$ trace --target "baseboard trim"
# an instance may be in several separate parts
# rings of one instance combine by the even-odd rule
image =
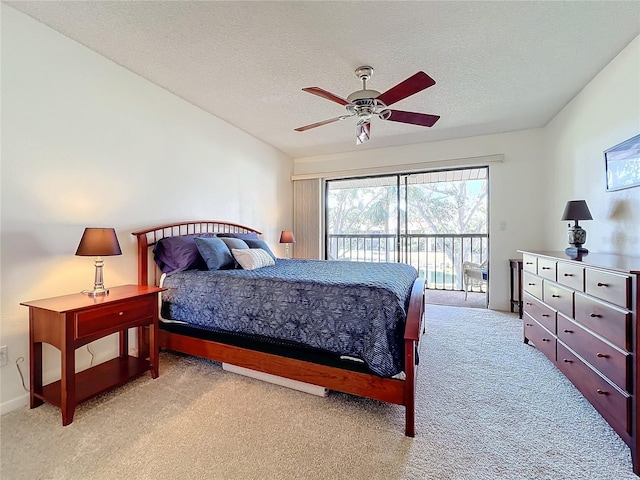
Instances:
[[[29,404],[29,394],[27,393],[25,394],[5,402],[0,403],[0,415],[4,415],[4,414],[9,412],[20,408]]]

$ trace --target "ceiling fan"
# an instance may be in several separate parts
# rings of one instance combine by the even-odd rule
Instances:
[[[388,109],[390,105],[432,86],[436,83],[431,77],[421,71],[410,77],[383,93],[367,89],[367,82],[372,76],[373,68],[369,66],[361,66],[355,70],[355,74],[363,83],[363,89],[352,93],[345,99],[318,87],[303,88],[304,91],[340,104],[346,107],[348,114],[294,129],[300,132],[355,116],[357,117],[356,132],[356,145],[367,142],[370,137],[370,120],[376,114],[380,119],[429,127],[433,126],[441,116]]]

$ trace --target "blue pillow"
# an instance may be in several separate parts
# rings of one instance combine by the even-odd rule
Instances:
[[[153,252],[155,261],[163,273],[169,274],[189,269],[206,269],[206,264],[199,252],[195,242],[195,235],[185,235],[165,238],[158,241],[154,247]]]
[[[234,260],[228,247],[220,238],[214,237],[209,238],[195,237],[195,243],[199,252],[206,263],[209,270],[217,270],[234,268]]]
[[[217,236],[223,238],[235,238],[243,240],[258,240],[259,238],[257,234],[258,233],[252,232],[250,233],[218,233]]]
[[[258,240],[246,239],[245,242],[249,247],[254,249],[257,248],[265,250],[275,261],[276,257],[271,250],[266,242],[262,240]]]

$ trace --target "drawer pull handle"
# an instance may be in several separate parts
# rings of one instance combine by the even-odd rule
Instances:
[[[532,262],[524,262],[528,265],[532,265],[534,263]]]
[[[565,333],[573,333],[573,330],[565,329],[562,331]]]
[[[525,301],[526,305],[530,306],[533,305],[531,302],[526,302]]]
[[[560,295],[554,294],[552,294],[552,298],[560,298]]]
[[[608,287],[608,284],[599,282],[597,284],[598,287]]]
[[[540,316],[545,317],[549,317],[549,314],[543,314]]]
[[[565,278],[566,277],[570,277],[574,275],[572,274],[568,273],[564,273]]]
[[[601,318],[602,316],[603,315],[592,313],[591,312],[590,317],[595,318]]]
[[[546,342],[550,342],[551,340],[546,338],[542,338],[542,341]]]
[[[526,326],[532,327],[533,325],[534,324],[528,323],[527,322]]]
[[[548,270],[551,268],[549,267],[542,267],[543,270]]]
[[[573,363],[573,361],[569,359],[563,359],[563,362],[566,363]]]
[[[597,389],[596,392],[601,395],[608,395],[608,392],[601,389]]]
[[[534,286],[537,284],[533,283],[528,283],[529,286]]]
[[[599,358],[609,358],[609,355],[600,353],[598,353],[595,355]]]

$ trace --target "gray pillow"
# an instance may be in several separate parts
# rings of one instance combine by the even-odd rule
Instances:
[[[276,260],[276,256],[275,255],[271,250],[266,242],[262,240],[249,239],[245,239],[244,241],[248,246],[249,248],[253,249],[257,248],[265,250],[274,260]]]
[[[200,254],[203,258],[209,270],[232,269],[235,265],[235,260],[231,254],[230,250],[222,239],[216,237],[206,238],[196,237],[194,240]]]
[[[249,247],[245,241],[240,239],[228,237],[224,237],[222,238],[218,238],[221,240],[225,243],[229,250],[236,249],[248,249]]]
[[[233,237],[222,237],[221,239],[226,245],[230,251],[234,249],[241,250],[250,249],[244,240]],[[229,268],[241,268],[234,256],[233,258],[233,266]]]

